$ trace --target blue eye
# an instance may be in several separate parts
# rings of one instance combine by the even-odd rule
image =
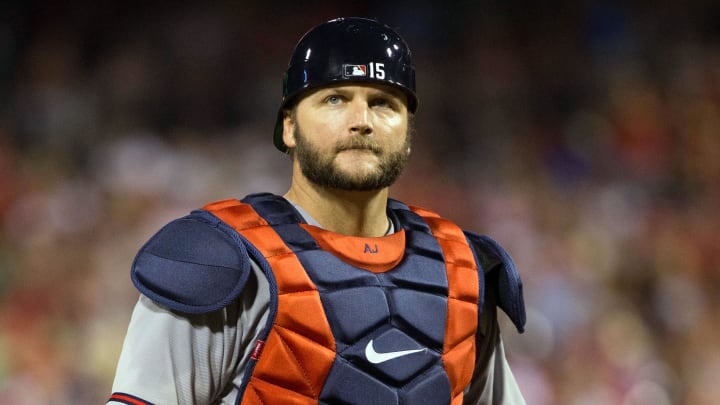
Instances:
[[[336,95],[331,95],[326,98],[326,102],[329,104],[339,104],[342,100],[340,96]]]
[[[387,99],[383,98],[377,98],[373,100],[372,100],[371,104],[372,106],[383,107],[388,107],[390,106],[390,102]]]

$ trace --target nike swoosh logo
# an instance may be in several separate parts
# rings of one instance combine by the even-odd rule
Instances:
[[[418,349],[398,351],[389,352],[381,353],[377,352],[373,346],[373,340],[370,340],[365,348],[365,353],[366,357],[369,362],[374,364],[378,364],[397,358],[411,354],[425,351],[427,349]]]

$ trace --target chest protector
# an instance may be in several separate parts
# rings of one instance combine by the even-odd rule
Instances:
[[[211,204],[203,208],[230,226],[247,242],[249,252],[265,271],[271,286],[271,305],[268,323],[252,355],[238,400],[239,404],[461,404],[465,387],[469,384],[474,369],[475,343],[483,281],[475,256],[460,228],[433,213],[390,200],[388,214],[395,226],[396,233],[378,238],[351,237],[337,234],[303,223],[301,217],[285,199],[271,194],[255,194],[242,200],[227,200]]]

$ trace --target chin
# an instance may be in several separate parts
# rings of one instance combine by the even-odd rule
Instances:
[[[376,165],[372,164],[364,164],[360,163],[355,165],[344,168],[337,168],[336,172],[340,174],[344,177],[352,181],[361,182],[365,179],[375,177],[380,175],[380,170]]]
[[[379,159],[373,154],[371,155],[365,154],[360,156],[356,155],[350,156],[340,156],[336,158],[335,165],[338,170],[349,175],[353,173],[362,172],[361,176],[378,171]]]

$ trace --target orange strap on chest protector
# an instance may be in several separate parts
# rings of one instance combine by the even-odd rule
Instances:
[[[258,249],[264,256],[273,270],[278,291],[277,316],[245,391],[242,404],[258,405],[277,404],[316,404],[321,390],[335,357],[335,343],[316,287],[306,274],[297,258],[272,228],[251,206],[235,200],[227,200],[203,207],[232,227]]]
[[[433,234],[440,244],[446,262],[449,292],[448,301],[447,321],[443,354],[443,363],[450,381],[453,398],[451,404],[456,405],[462,404],[464,390],[470,382],[474,369],[476,345],[475,339],[478,327],[480,283],[481,274],[478,270],[474,255],[463,232],[458,226],[430,211],[410,206],[411,210],[423,218],[430,227]]]

